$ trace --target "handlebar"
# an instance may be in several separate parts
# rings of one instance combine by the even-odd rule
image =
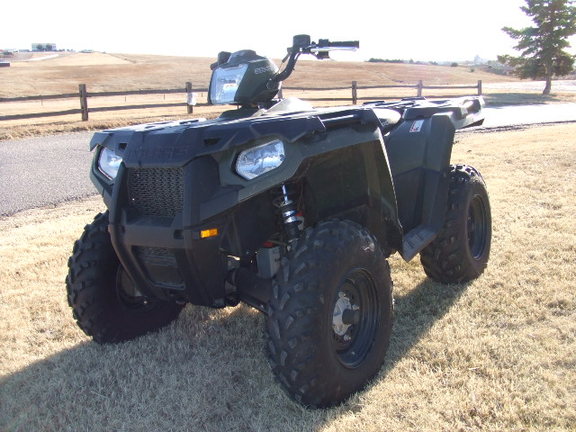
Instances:
[[[288,56],[302,54],[313,54],[320,51],[326,52],[332,50],[344,49],[345,50],[354,50],[359,48],[359,41],[331,41],[328,39],[321,39],[317,42],[312,42],[309,35],[295,35],[293,38],[293,42],[292,47],[288,48]]]
[[[329,51],[334,50],[355,50],[359,48],[359,41],[336,41],[332,42],[327,39],[319,39],[318,43],[312,42],[309,35],[294,35],[292,47],[288,48],[288,53],[282,62],[288,62],[283,70],[270,79],[270,83],[273,84],[283,81],[288,78],[293,71],[298,58],[302,54],[310,54],[319,59],[325,59],[329,58]]]

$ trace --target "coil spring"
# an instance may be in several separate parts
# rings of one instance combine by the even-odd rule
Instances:
[[[279,191],[279,196],[273,200],[273,204],[279,209],[288,242],[291,242],[295,240],[299,237],[301,228],[303,225],[303,220],[298,214],[296,202],[291,199],[289,193],[287,185],[283,184]]]

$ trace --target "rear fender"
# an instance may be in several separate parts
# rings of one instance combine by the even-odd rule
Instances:
[[[433,114],[431,117],[405,121],[386,137],[386,147],[392,170],[392,174],[397,195],[399,218],[404,230],[403,244],[400,252],[404,259],[409,260],[433,240],[443,224],[448,187],[447,170],[449,166],[455,131],[452,112]]]

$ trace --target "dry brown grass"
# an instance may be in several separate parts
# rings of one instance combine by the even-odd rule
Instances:
[[[395,283],[396,318],[392,342],[383,370],[368,389],[352,397],[348,403],[332,410],[308,411],[288,399],[274,382],[263,352],[263,316],[244,306],[219,311],[188,306],[176,322],[164,330],[127,343],[108,346],[96,346],[76,327],[65,299],[64,278],[70,248],[84,226],[102,206],[97,197],[53,208],[30,210],[0,221],[0,430],[7,431],[339,431],[575,431],[576,419],[576,300],[574,295],[576,244],[576,172],[576,124],[504,132],[459,134],[453,160],[470,162],[483,172],[490,192],[494,222],[493,252],[486,274],[468,285],[443,286],[427,280],[417,260],[406,264],[396,257],[391,258]]]
[[[210,76],[210,67],[211,59],[199,58],[156,56],[126,56],[95,53],[89,54],[78,53],[68,56],[35,62],[15,63],[9,68],[2,68],[0,76],[3,84],[0,90],[0,97],[9,97],[56,94],[78,92],[78,84],[85,83],[89,91],[116,91],[158,88],[170,88],[183,87],[187,80],[203,87],[207,84]]]
[[[216,58],[204,58],[169,56],[133,55],[93,53],[89,54],[78,53],[71,55],[42,61],[13,63],[11,68],[2,69],[0,75],[3,84],[0,90],[0,97],[10,97],[30,95],[68,93],[77,91],[79,83],[85,83],[90,91],[134,90],[138,89],[183,87],[186,81],[190,81],[197,87],[208,87],[211,71],[209,66]],[[479,71],[471,72],[468,68],[460,67],[456,68],[443,66],[345,62],[322,62],[301,60],[286,86],[328,87],[349,85],[353,79],[364,85],[384,85],[408,83],[413,84],[419,80],[429,84],[474,84],[479,78],[487,82],[518,81],[512,78]]]

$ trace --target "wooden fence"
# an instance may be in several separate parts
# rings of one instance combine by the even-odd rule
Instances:
[[[167,89],[158,89],[123,91],[93,92],[88,92],[87,88],[85,84],[80,84],[78,93],[61,94],[37,96],[29,96],[9,98],[0,98],[0,103],[7,102],[43,101],[48,100],[76,98],[79,99],[80,108],[60,111],[35,113],[7,115],[0,116],[0,120],[15,120],[57,116],[80,114],[83,121],[88,121],[90,112],[93,112],[144,109],[180,106],[187,107],[187,113],[193,113],[193,93],[198,92],[206,92],[208,89],[195,89],[192,92],[192,83],[186,82],[185,88]],[[96,97],[128,96],[133,95],[176,94],[175,93],[187,94],[187,98],[186,102],[172,103],[164,103],[129,105],[110,106],[104,107],[89,107],[88,99]],[[200,106],[208,104],[196,104]]]
[[[78,93],[61,94],[37,96],[27,96],[8,98],[0,98],[0,103],[38,101],[75,98],[79,99],[80,108],[49,112],[6,115],[0,115],[0,120],[16,120],[80,114],[83,121],[88,121],[90,112],[146,109],[181,106],[186,107],[187,113],[193,113],[193,106],[206,106],[208,103],[196,103],[194,94],[209,92],[206,88],[193,89],[191,82],[186,82],[185,88],[167,89],[159,89],[124,91],[89,92],[85,84],[80,84]],[[314,92],[347,90],[351,92],[350,97],[305,97],[310,101],[341,101],[350,102],[354,105],[360,101],[381,100],[383,96],[359,97],[358,90],[369,90],[401,88],[416,89],[416,96],[421,97],[425,89],[457,90],[462,89],[475,89],[478,95],[482,95],[482,80],[478,81],[476,85],[425,86],[421,80],[415,85],[391,85],[359,86],[357,81],[352,81],[351,86],[330,88],[296,87],[283,87],[281,93],[286,90],[295,91],[314,91]],[[137,95],[172,94],[178,93],[186,94],[186,102],[110,106],[102,107],[89,107],[88,98]]]
[[[351,87],[321,88],[287,87],[283,87],[283,90],[317,91],[351,90],[351,97],[341,98],[329,97],[331,98],[306,98],[306,100],[313,101],[350,101],[353,105],[358,103],[360,101],[381,100],[384,96],[360,97],[358,95],[358,90],[397,89],[403,88],[412,89],[416,89],[416,97],[423,97],[423,89],[437,89],[448,90],[471,89],[475,89],[477,95],[482,95],[482,81],[478,80],[476,85],[449,85],[442,86],[438,85],[425,86],[421,79],[417,84],[412,85],[408,84],[404,85],[386,85],[364,86],[359,86],[357,81],[352,81]]]

